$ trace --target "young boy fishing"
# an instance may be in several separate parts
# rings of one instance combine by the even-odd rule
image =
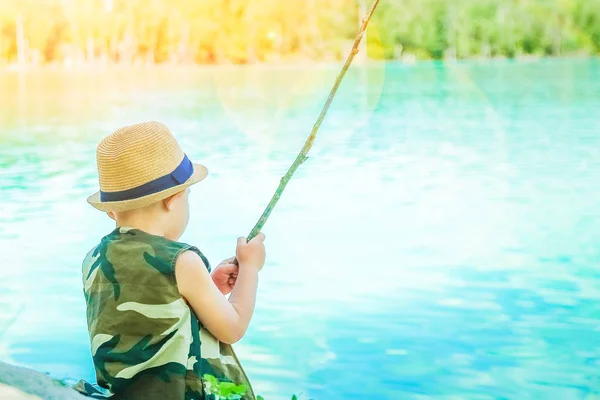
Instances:
[[[83,281],[91,348],[98,384],[106,390],[102,393],[87,383],[79,383],[76,388],[89,396],[134,400],[205,399],[203,376],[207,374],[248,386],[244,399],[255,399],[246,375],[230,345],[243,337],[253,316],[259,272],[265,263],[264,235],[260,234],[248,243],[244,237],[237,241],[236,257],[224,261],[210,273],[209,262],[197,248],[177,241],[185,231],[189,218],[189,187],[203,180],[208,174],[206,167],[190,162],[167,127],[158,122],[147,122],[121,128],[104,139],[96,149],[100,191],[87,199],[90,204],[116,221],[116,229],[103,238],[88,254],[83,263]]]

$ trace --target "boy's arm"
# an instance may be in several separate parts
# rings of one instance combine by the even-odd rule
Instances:
[[[240,340],[247,330],[254,311],[258,281],[258,274],[264,263],[264,235],[260,234],[247,245],[243,237],[238,242],[238,258],[240,265],[236,283],[229,299],[225,298],[215,285],[202,260],[196,253],[189,251],[183,253],[178,259],[176,265],[176,278],[180,294],[187,300],[197,317],[208,330],[220,341],[231,344]]]

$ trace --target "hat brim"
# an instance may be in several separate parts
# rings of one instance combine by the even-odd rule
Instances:
[[[181,191],[192,185],[201,181],[207,177],[208,173],[208,169],[203,165],[193,163],[194,171],[192,175],[187,181],[180,185],[155,193],[134,199],[114,202],[102,202],[100,198],[100,192],[97,192],[87,198],[88,203],[98,210],[108,212],[112,211],[117,212],[128,211],[130,210],[144,207],[164,199]]]

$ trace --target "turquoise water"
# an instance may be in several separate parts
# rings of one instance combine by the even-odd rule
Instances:
[[[261,277],[257,311],[249,332],[237,348],[257,391],[269,399],[286,399],[288,394],[303,392],[302,399],[590,399],[600,395],[600,60],[558,60],[553,61],[399,65],[381,64],[353,68],[323,126],[309,160],[298,171],[266,227],[268,260]],[[200,247],[214,264],[233,254],[237,237],[248,233],[307,135],[339,66],[123,70],[88,72],[0,72],[0,359],[51,373],[54,377],[94,379],[87,335],[79,264],[89,248],[113,228],[112,221],[86,204],[85,197],[97,189],[94,147],[103,136],[125,123],[156,119],[170,124],[190,158],[208,165],[211,177],[193,189],[191,225],[182,239]]]

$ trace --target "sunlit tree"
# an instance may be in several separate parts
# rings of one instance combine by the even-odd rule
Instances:
[[[170,63],[244,63],[265,62],[287,59],[336,60],[343,57],[357,29],[361,14],[369,4],[368,0],[111,0],[0,0],[0,63],[27,62],[36,63],[71,62]],[[423,59],[486,57],[516,57],[528,55],[600,54],[600,0],[383,0],[369,28],[375,35],[368,35],[369,55],[376,58],[395,59],[407,54]]]

